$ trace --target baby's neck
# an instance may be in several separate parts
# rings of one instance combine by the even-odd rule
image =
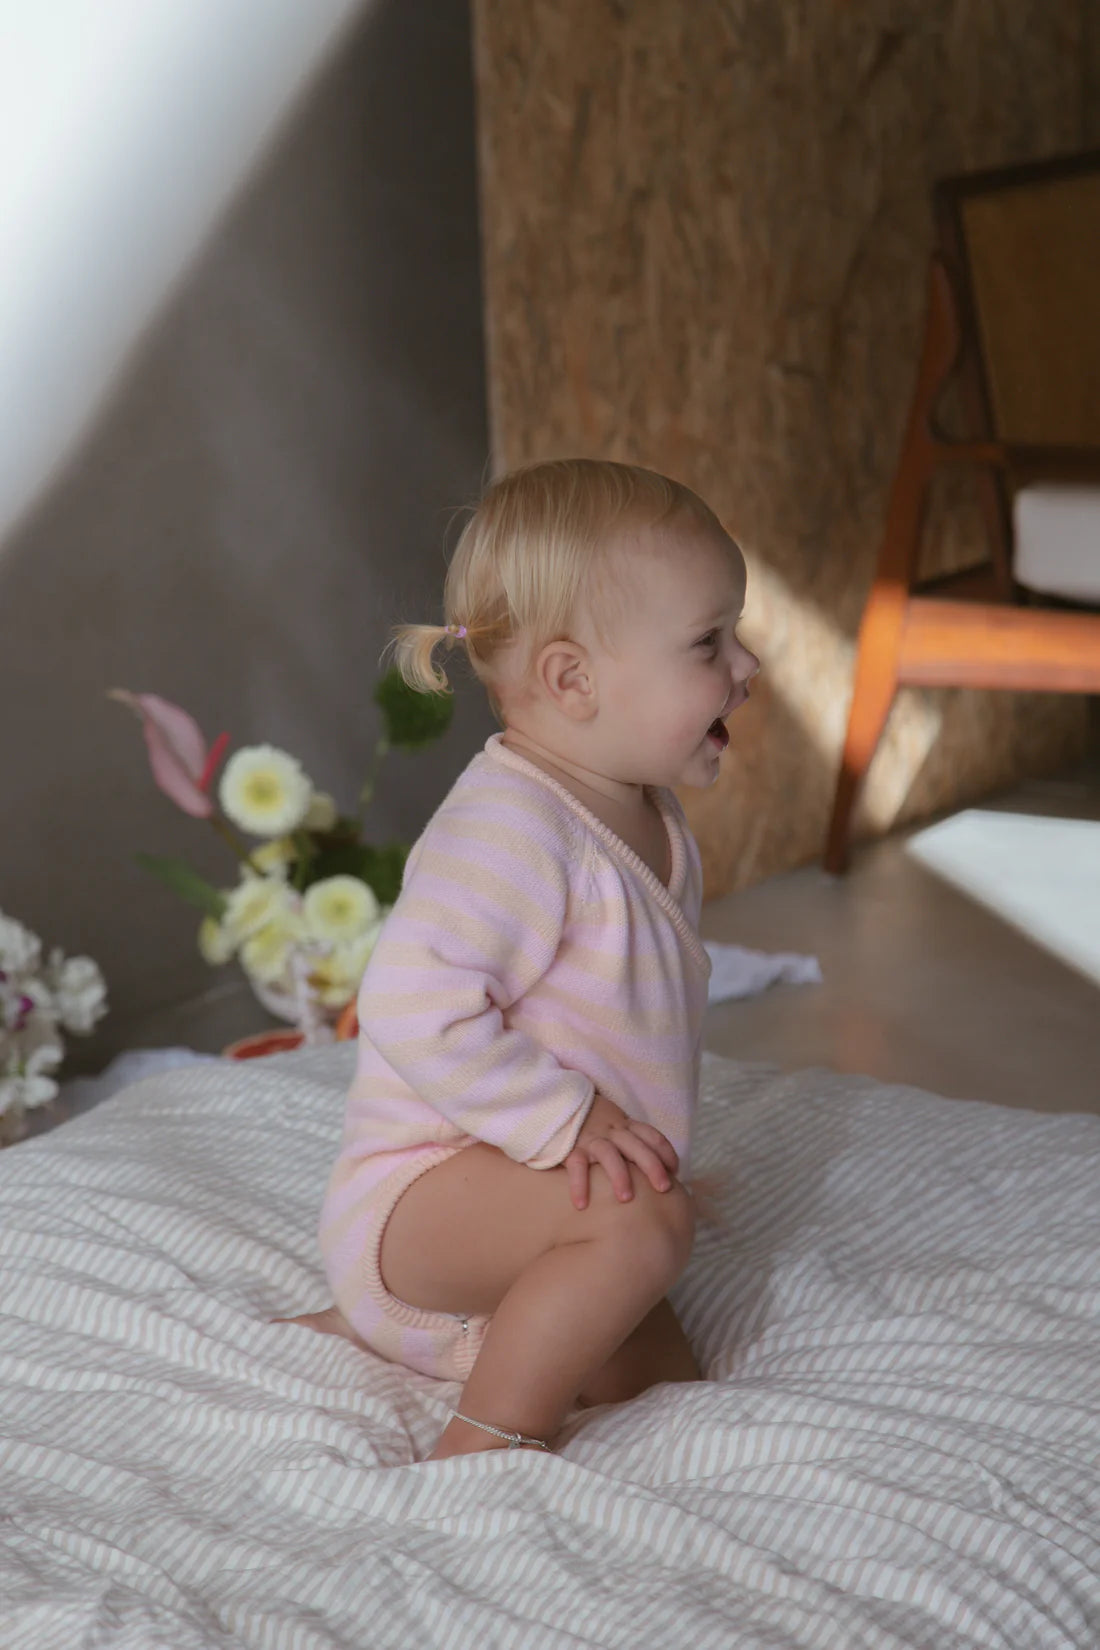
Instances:
[[[609,812],[623,821],[639,819],[652,809],[653,805],[643,785],[620,781],[591,769],[573,760],[563,753],[551,750],[518,729],[506,727],[501,736],[501,743],[555,778],[600,818],[605,818]]]

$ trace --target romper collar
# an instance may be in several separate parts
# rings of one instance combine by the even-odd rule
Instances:
[[[487,738],[484,753],[535,778],[558,795],[606,847],[629,866],[672,921],[698,967],[709,977],[711,963],[700,937],[685,915],[680,904],[687,876],[687,851],[682,828],[673,805],[671,793],[664,787],[647,785],[643,787],[655,803],[664,824],[671,851],[671,873],[667,887],[645,861],[616,833],[601,820],[565,786],[540,767],[502,744],[503,731],[498,731]]]

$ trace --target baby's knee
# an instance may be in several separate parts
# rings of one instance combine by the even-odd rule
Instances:
[[[657,1191],[639,1169],[631,1165],[633,1198],[623,1203],[610,1193],[606,1210],[606,1228],[611,1242],[621,1242],[633,1268],[644,1265],[652,1270],[655,1282],[669,1288],[687,1265],[694,1241],[696,1214],[693,1198],[677,1179],[665,1192]]]

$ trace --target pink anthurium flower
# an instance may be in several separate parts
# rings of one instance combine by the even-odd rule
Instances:
[[[126,704],[141,718],[154,780],[162,791],[189,816],[208,819],[214,815],[214,806],[208,793],[215,773],[229,740],[229,733],[221,733],[208,752],[203,735],[194,719],[179,707],[153,694],[137,694],[116,688],[108,695]]]

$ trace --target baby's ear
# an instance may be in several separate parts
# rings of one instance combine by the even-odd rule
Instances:
[[[564,714],[575,720],[587,720],[596,710],[596,688],[590,657],[582,645],[566,639],[560,639],[547,644],[542,650],[536,663],[536,677],[542,690],[553,705]]]

